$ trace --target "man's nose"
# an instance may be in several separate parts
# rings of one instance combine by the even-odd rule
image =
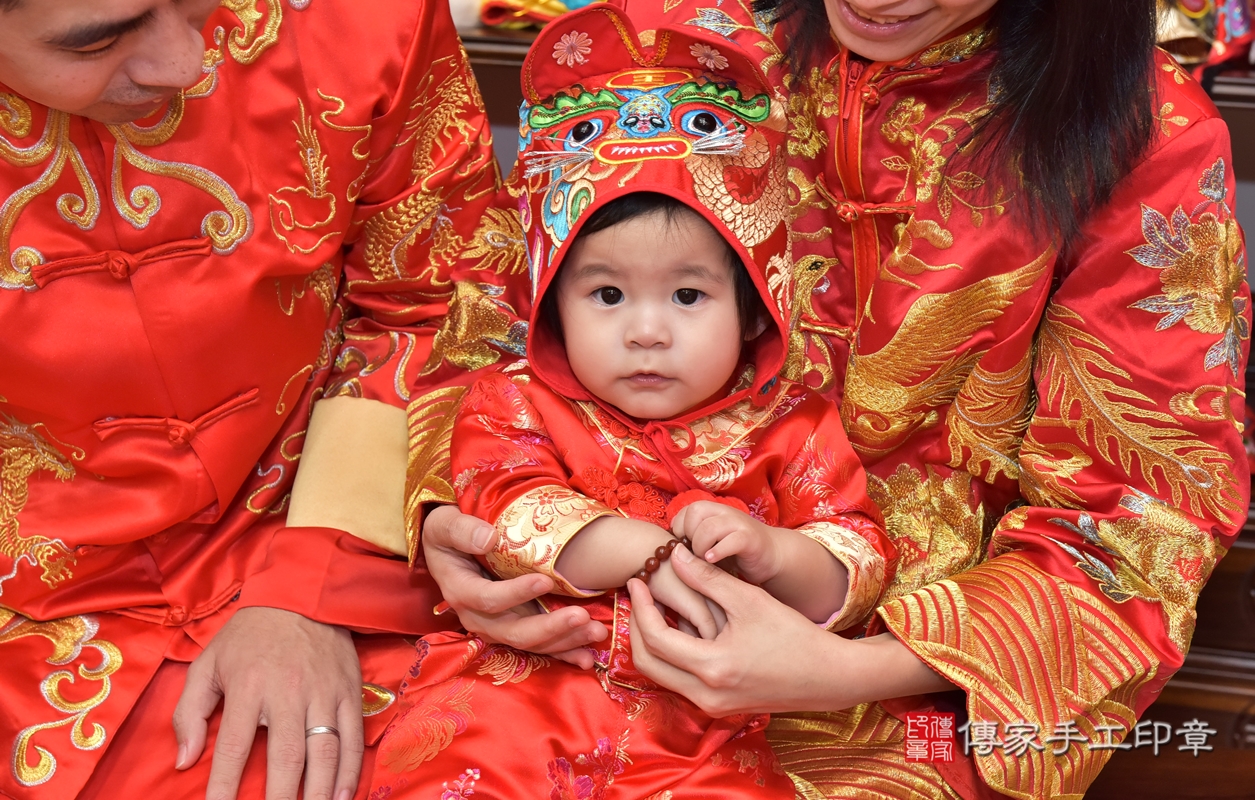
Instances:
[[[186,88],[195,84],[203,75],[202,69],[205,47],[201,32],[191,26],[183,15],[172,9],[167,13],[159,14],[153,25],[143,31],[144,40],[127,65],[127,76],[137,85],[155,91]]]

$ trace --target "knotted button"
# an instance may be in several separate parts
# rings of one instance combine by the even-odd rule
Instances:
[[[860,216],[860,212],[857,206],[847,201],[842,201],[837,208],[837,215],[843,222],[852,223],[856,221]]]
[[[107,267],[109,272],[115,279],[124,280],[130,277],[134,272],[138,266],[135,258],[131,254],[119,251],[109,251],[107,257]]]
[[[172,420],[168,422],[168,438],[171,444],[176,447],[187,447],[196,433],[196,428],[184,422],[176,420]]]
[[[880,103],[880,94],[879,90],[875,85],[867,84],[862,89],[862,95],[864,103],[872,107],[877,107]]]

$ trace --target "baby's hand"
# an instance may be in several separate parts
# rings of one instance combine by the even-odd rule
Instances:
[[[741,577],[753,583],[762,584],[777,576],[781,569],[782,555],[773,529],[743,512],[729,506],[709,501],[699,501],[685,507],[675,516],[672,526],[673,533],[680,537],[688,536],[692,543],[692,552],[708,562],[715,563],[734,556],[737,570]]]

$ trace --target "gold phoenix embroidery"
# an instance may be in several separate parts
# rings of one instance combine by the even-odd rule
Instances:
[[[852,353],[841,410],[852,445],[862,454],[882,453],[892,449],[905,434],[922,424],[935,424],[939,416],[935,409],[950,403],[984,352],[959,350],[979,331],[997,321],[1016,298],[1033,287],[1044,273],[1054,252],[1049,250],[1028,265],[1012,272],[992,276],[947,293],[926,294],[916,299],[889,343],[873,354]]]
[[[1021,554],[1009,553],[948,580],[939,581],[884,605],[880,612],[891,631],[928,664],[968,693],[968,710],[973,720],[1036,725],[1038,731],[1048,732],[1071,720],[1080,734],[1092,741],[1102,741],[1101,725],[1122,726],[1128,732],[1136,722],[1136,696],[1157,671],[1157,661],[1148,643],[1100,598],[1047,574]],[[1058,755],[1050,746],[1013,753],[994,747],[973,750],[982,777],[996,791],[1016,798],[1080,797],[1112,752],[1073,746]]]
[[[1013,481],[1021,478],[1018,458],[1020,444],[1029,425],[1035,405],[1035,394],[1032,382],[1032,364],[1033,350],[1029,348],[1017,364],[1005,371],[991,372],[978,363],[957,395],[947,420],[949,431],[950,466],[965,468],[975,476],[991,483],[1003,474]],[[970,455],[964,457],[965,448]]]
[[[1079,314],[1054,302],[1048,306],[1039,337],[1040,390],[1043,404],[1057,410],[1058,416],[1046,416],[1039,407],[1035,423],[1066,428],[1093,453],[1111,465],[1121,467],[1132,479],[1135,456],[1139,467],[1137,476],[1157,494],[1165,481],[1175,506],[1186,500],[1197,514],[1237,519],[1239,495],[1230,465],[1232,460],[1227,454],[1183,429],[1172,415],[1155,408],[1153,399],[1117,381],[1129,382],[1132,375],[1106,358],[1113,351],[1099,339],[1083,330],[1084,320]],[[1034,469],[1050,456],[1038,452],[1022,466]],[[1048,473],[1038,473],[1050,486],[1063,486]],[[1068,491],[1053,504],[1071,505]]]
[[[71,480],[76,472],[71,460],[81,460],[85,454],[78,449],[72,450],[72,458],[68,458],[39,433],[40,425],[27,425],[0,413],[0,553],[14,560],[13,576],[23,560],[41,569],[43,582],[52,588],[72,576],[69,567],[75,560],[69,548],[59,540],[51,540],[41,536],[21,537],[18,517],[29,498],[29,480],[36,472],[48,472],[61,481]],[[0,576],[0,588],[6,578]]]
[[[100,625],[90,617],[79,616],[45,622],[36,622],[17,615],[12,611],[0,607],[0,645],[28,636],[40,636],[52,643],[53,652],[46,662],[56,666],[67,666],[80,657],[85,649],[95,650],[100,658],[99,665],[92,667],[80,663],[77,669],[78,678],[100,684],[97,692],[86,700],[70,700],[60,691],[63,683],[76,683],[75,674],[65,669],[52,672],[41,683],[41,693],[50,706],[65,717],[61,719],[29,726],[20,731],[13,744],[12,759],[13,774],[19,783],[29,788],[48,782],[55,774],[58,760],[49,750],[33,741],[40,733],[69,725],[71,742],[76,749],[88,751],[99,749],[105,742],[107,731],[101,726],[87,721],[87,716],[106,701],[111,691],[111,676],[121,668],[123,659],[120,649],[111,642],[95,639]],[[37,756],[34,766],[29,762],[32,748]]]
[[[834,375],[831,347],[827,337],[848,338],[850,332],[843,328],[823,324],[818,318],[813,307],[814,294],[823,290],[829,284],[828,271],[839,263],[837,259],[809,256],[801,259],[789,270],[782,270],[775,256],[768,266],[768,285],[774,294],[779,308],[788,321],[789,349],[782,376],[795,383],[804,384],[811,373],[817,374],[821,380],[811,388],[822,393],[831,387]],[[811,358],[811,352],[818,352],[823,361],[816,361]]]
[[[417,559],[423,507],[427,503],[453,503],[457,500],[450,482],[450,443],[457,410],[467,387],[453,386],[433,391],[411,402],[407,410],[409,429],[409,450],[406,487],[406,530],[410,561]]]

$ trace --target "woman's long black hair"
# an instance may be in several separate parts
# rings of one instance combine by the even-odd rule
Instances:
[[[1109,200],[1116,185],[1134,168],[1150,144],[1155,123],[1153,85],[1153,50],[1155,43],[1155,0],[999,0],[992,13],[997,48],[991,78],[997,90],[991,111],[973,134],[984,142],[975,155],[1013,165],[1023,176],[1035,223],[1064,249],[1073,243],[1086,216]],[[823,0],[756,0],[754,8],[789,26],[789,58],[797,70],[805,69],[828,37],[830,29]]]

